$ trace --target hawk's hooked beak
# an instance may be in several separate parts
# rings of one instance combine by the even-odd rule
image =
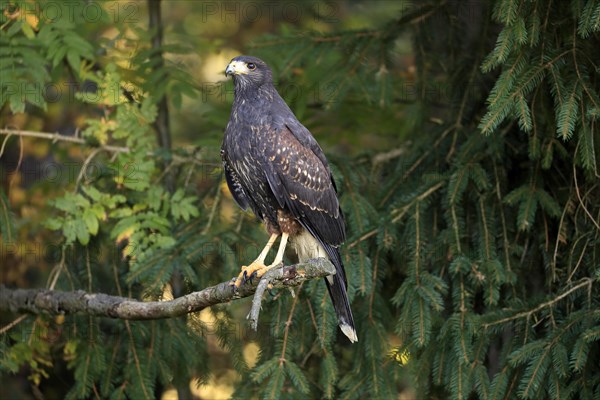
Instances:
[[[225,71],[225,75],[227,76],[239,74],[248,74],[249,72],[248,67],[247,69],[246,63],[238,61],[234,61],[230,62]]]

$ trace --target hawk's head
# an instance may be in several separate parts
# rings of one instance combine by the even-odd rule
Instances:
[[[225,70],[225,74],[233,77],[235,85],[245,87],[250,86],[259,87],[266,83],[272,83],[272,72],[265,62],[256,57],[248,56],[239,56],[232,59]]]

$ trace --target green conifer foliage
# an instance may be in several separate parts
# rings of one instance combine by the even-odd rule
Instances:
[[[357,99],[412,113],[412,141],[382,163],[367,154],[351,167],[346,159],[335,160],[342,181],[342,204],[349,222],[350,238],[346,250],[351,288],[361,341],[354,348],[320,347],[323,361],[331,351],[338,355],[336,365],[322,362],[318,372],[328,377],[338,373],[342,398],[386,397],[411,385],[419,398],[593,398],[600,395],[598,329],[598,289],[600,217],[598,176],[598,96],[599,34],[597,2],[508,2],[435,3],[419,6],[378,30],[306,38],[294,41],[267,39],[256,47],[270,56],[285,47],[289,60],[312,56],[333,68],[305,66],[309,72],[342,70],[342,74],[319,74],[346,88],[335,93],[346,99]],[[375,94],[385,92],[388,83],[381,79],[380,71],[393,71],[398,60],[395,40],[410,31],[417,62],[415,82],[389,73],[391,93],[379,103]],[[416,84],[411,106],[398,106],[404,84]],[[268,381],[281,385],[281,377],[273,367]],[[345,108],[342,100],[328,104],[332,110]],[[393,344],[384,332],[395,332],[399,341]],[[339,59],[324,50],[340,51]],[[319,395],[331,392],[317,385]],[[356,72],[358,82],[346,78]]]

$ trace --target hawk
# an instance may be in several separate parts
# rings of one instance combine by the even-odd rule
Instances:
[[[225,71],[226,76],[232,76],[234,84],[234,98],[229,121],[225,130],[221,153],[227,185],[238,205],[245,210],[250,209],[265,225],[270,237],[265,247],[254,262],[244,267],[234,284],[239,287],[242,281],[252,276],[261,276],[269,269],[281,265],[288,240],[302,262],[312,258],[324,257],[329,259],[335,267],[337,274],[324,278],[336,313],[341,331],[354,343],[358,340],[347,293],[347,282],[344,267],[338,248],[345,240],[345,221],[338,201],[336,187],[326,158],[320,146],[306,127],[301,124],[274,87],[271,70],[266,63],[256,57],[238,56],[231,60]],[[280,235],[281,239],[275,259],[268,267],[264,264],[267,254]]]

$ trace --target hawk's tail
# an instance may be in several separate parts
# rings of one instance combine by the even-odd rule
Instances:
[[[358,339],[347,293],[347,286],[344,268],[339,251],[336,247],[324,244],[323,246],[326,252],[336,269],[336,274],[325,278],[327,286],[338,320],[339,325],[341,330],[348,338],[352,342],[357,342]]]

